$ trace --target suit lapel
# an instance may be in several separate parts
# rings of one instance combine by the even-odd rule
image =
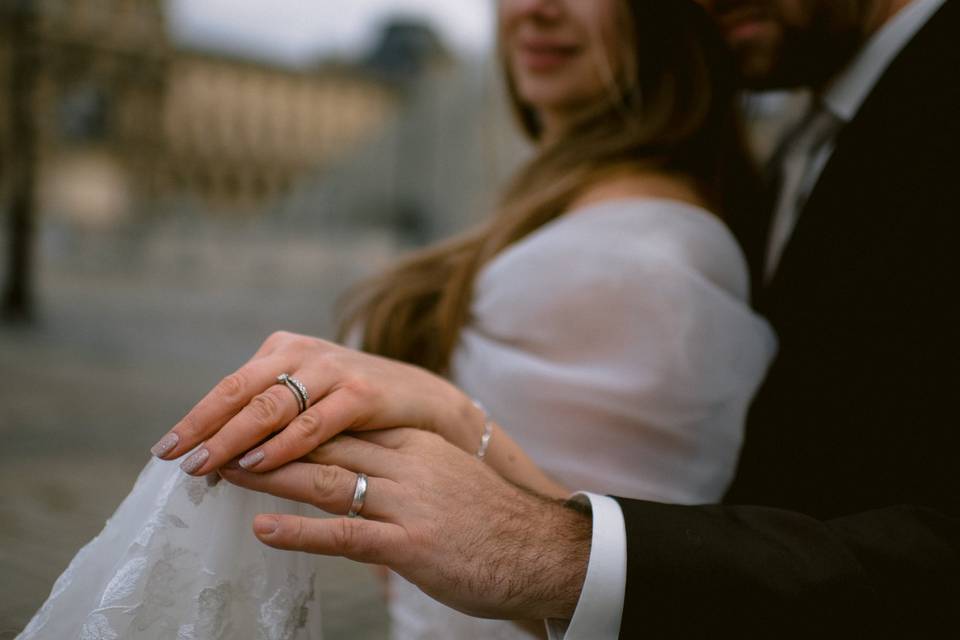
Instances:
[[[856,182],[867,183],[881,176],[864,173],[871,157],[875,159],[897,150],[889,148],[904,125],[922,119],[925,113],[941,118],[948,111],[942,103],[943,88],[939,83],[958,83],[949,73],[933,76],[928,72],[918,73],[918,69],[927,70],[955,65],[957,48],[952,42],[960,25],[958,3],[946,2],[894,60],[865,101],[855,118],[842,129],[835,141],[833,152],[799,216],[795,229],[785,248],[778,267],[770,281],[765,284],[763,276],[767,239],[770,230],[772,206],[763,216],[756,218],[752,229],[744,229],[740,232],[750,264],[756,304],[762,312],[769,309],[797,277],[802,280],[809,276],[819,256],[818,245],[824,242],[841,245],[856,234],[862,220],[850,210],[849,194],[857,188]]]

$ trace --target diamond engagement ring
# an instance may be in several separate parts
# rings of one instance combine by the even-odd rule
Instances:
[[[357,477],[353,499],[346,517],[353,518],[358,516],[363,507],[367,489],[368,479],[365,473],[357,473]]]
[[[277,383],[285,385],[294,395],[298,403],[299,413],[303,413],[307,408],[309,404],[309,394],[304,384],[299,380],[286,373],[283,373],[277,377]]]

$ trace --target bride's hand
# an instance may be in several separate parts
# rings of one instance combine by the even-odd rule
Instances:
[[[278,331],[268,338],[249,362],[225,378],[151,449],[161,459],[175,459],[202,444],[181,466],[192,475],[208,474],[243,453],[240,463],[247,470],[268,471],[303,456],[341,431],[379,429],[405,425],[436,433],[468,451],[478,448],[485,418],[472,401],[449,382],[421,368],[349,349],[320,339]],[[285,372],[303,383],[309,395],[307,410],[300,412],[296,393],[276,379]]]

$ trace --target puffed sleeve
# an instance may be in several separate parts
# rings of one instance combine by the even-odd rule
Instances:
[[[453,361],[453,380],[484,403],[487,409],[548,472],[575,489],[681,503],[708,502],[719,498],[731,480],[740,446],[746,407],[775,350],[775,339],[767,323],[750,309],[746,265],[733,237],[718,219],[695,207],[671,201],[629,200],[604,203],[564,216],[504,251],[478,277],[471,317]]]

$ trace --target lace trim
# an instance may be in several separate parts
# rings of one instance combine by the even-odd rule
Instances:
[[[248,523],[258,508],[280,506],[255,502],[266,499],[222,483],[216,485],[163,468],[158,469],[150,462],[132,492],[96,538],[85,546],[55,583],[50,596],[19,637],[23,640],[55,639],[58,629],[79,629],[80,640],[118,640],[122,638],[196,640],[230,640],[254,636],[258,640],[296,640],[319,637],[319,611],[311,612],[316,574],[308,556],[266,549],[246,530],[238,532],[233,520]],[[143,522],[141,509],[148,500],[150,514]],[[93,606],[82,611],[82,602],[94,602]]]

